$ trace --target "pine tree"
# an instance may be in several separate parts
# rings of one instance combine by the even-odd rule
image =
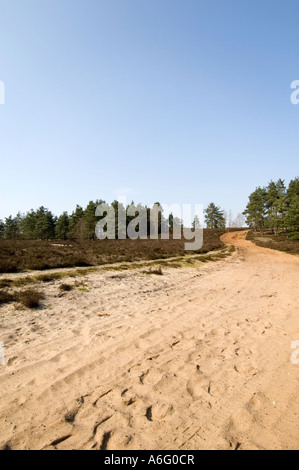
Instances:
[[[290,182],[287,192],[286,201],[287,210],[286,219],[286,225],[289,232],[291,232],[291,237],[298,239],[299,236],[294,234],[299,232],[299,178],[296,178]]]
[[[10,216],[9,217],[5,219],[4,236],[5,239],[17,239],[21,238],[21,223],[22,219],[20,214],[17,214],[17,216],[13,218],[14,217]]]
[[[56,238],[61,240],[65,240],[68,238],[69,234],[69,217],[67,212],[64,212],[58,219],[56,226],[55,231]]]
[[[225,228],[226,224],[224,213],[220,208],[213,203],[210,203],[208,207],[205,211],[205,221],[208,229],[209,228],[210,229]]]
[[[286,216],[286,224],[288,228],[288,230],[292,233],[291,237],[294,238],[294,232],[298,232],[299,234],[299,196],[294,196],[296,197],[293,197]]]
[[[42,206],[36,211],[36,226],[35,224],[36,237],[43,240],[56,238],[55,237],[55,222],[53,214],[47,209]]]
[[[256,230],[260,230],[262,234],[267,226],[267,189],[259,187],[249,196],[249,202],[243,215],[245,215],[247,224],[252,227]]]
[[[82,207],[78,205],[77,205],[75,210],[70,217],[69,226],[69,237],[71,238],[75,238],[75,234],[76,226],[80,220],[81,219],[83,219],[84,215],[84,211]]]
[[[5,226],[3,220],[0,219],[0,239],[4,237],[4,232]]]
[[[192,227],[194,230],[197,229],[201,228],[199,217],[196,215],[193,221],[192,226]]]
[[[22,228],[23,238],[28,239],[35,239],[37,235],[36,232],[36,214],[34,210],[31,210],[31,211],[27,213],[23,219],[22,224]]]
[[[95,216],[96,208],[102,204],[106,202],[102,200],[98,200],[94,202],[92,201],[91,200],[84,211],[84,216],[83,216],[86,226],[87,234],[87,238],[92,239],[96,237],[95,233],[95,229],[99,219]]]

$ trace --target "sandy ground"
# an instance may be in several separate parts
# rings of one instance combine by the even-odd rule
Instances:
[[[258,247],[245,240],[245,233],[225,234],[224,241],[238,247],[232,256],[220,262],[203,264],[202,268],[164,269],[164,276],[149,276],[137,271],[122,274],[98,273],[90,274],[86,283],[88,289],[78,290],[59,296],[58,282],[47,285],[45,308],[37,311],[18,310],[12,305],[0,308],[0,339],[6,346],[6,365],[0,368],[0,449],[172,449],[176,450],[217,449],[299,449],[298,415],[299,411],[299,366],[291,363],[291,342],[299,339],[299,258]]]

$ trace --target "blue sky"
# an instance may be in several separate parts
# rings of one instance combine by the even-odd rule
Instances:
[[[291,82],[298,79],[299,1],[293,0],[92,0],[1,0],[0,5],[0,80],[5,83],[5,105],[0,105],[0,155],[1,161],[0,218],[44,205],[58,215],[64,210],[72,211],[77,203],[85,206],[89,201],[102,198],[110,202],[122,194],[135,202],[200,203],[206,205],[212,201],[235,214],[244,210],[249,194],[259,185],[265,185],[272,179],[284,178],[287,182],[298,175],[299,107],[290,104]]]

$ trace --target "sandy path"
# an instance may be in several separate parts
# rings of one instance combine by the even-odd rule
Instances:
[[[18,311],[12,306],[0,308],[0,340],[5,343],[7,356],[6,367],[0,367],[0,448],[25,449],[242,449],[299,449],[298,419],[299,405],[298,387],[299,367],[291,363],[291,342],[299,339],[298,307],[299,303],[299,258],[254,246],[245,240],[245,234],[239,232],[223,236],[225,243],[237,245],[237,251],[225,261],[205,264],[201,269],[167,269],[163,277],[148,276],[136,271],[117,276],[113,273],[93,273],[86,282],[89,292],[76,290],[59,298],[58,282],[47,286],[47,308],[36,312]]]

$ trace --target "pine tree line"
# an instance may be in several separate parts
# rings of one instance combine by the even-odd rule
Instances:
[[[19,213],[14,217],[10,216],[3,221],[0,221],[0,238],[11,239],[26,239],[30,240],[41,239],[39,240],[56,239],[65,240],[73,238],[86,239],[92,239],[94,235],[95,226],[98,220],[95,216],[95,212],[96,208],[102,201],[91,202],[90,202],[84,210],[79,204],[70,216],[66,211],[59,217],[54,216],[51,211],[42,206],[35,211],[33,210],[24,214]]]
[[[96,216],[96,208],[102,204],[107,204],[102,199],[95,201],[90,201],[85,210],[78,204],[70,216],[66,211],[59,217],[54,216],[52,212],[44,207],[22,214],[18,213],[15,217],[9,216],[4,222],[0,220],[0,238],[9,239],[41,240],[56,239],[63,240],[72,239],[83,240],[96,238],[95,228],[101,217]],[[114,208],[115,220],[115,239],[119,236],[118,218],[120,213],[125,214],[127,228],[134,217],[126,214],[126,209],[119,201],[114,201],[109,207]],[[182,221],[171,214],[167,219],[163,216],[163,212],[159,203],[155,203],[161,208],[161,213],[158,224],[158,232],[161,233],[165,227],[172,230],[175,224],[182,226]],[[147,218],[148,234],[150,233],[150,215],[151,209],[138,203],[136,207],[137,214],[139,209],[144,209]]]
[[[259,187],[250,195],[248,204],[244,213],[248,225],[252,228],[263,233],[267,230],[271,230],[272,234],[278,235],[281,232],[286,232],[289,238],[299,239],[299,179],[298,177],[291,181],[287,189],[284,181],[280,179],[276,182],[271,181],[267,187]]]
[[[9,216],[4,222],[0,220],[0,238],[9,239],[41,240],[56,239],[62,240],[75,239],[83,240],[95,238],[95,228],[100,218],[95,215],[97,207],[101,204],[107,204],[102,200],[90,201],[85,210],[78,204],[70,216],[66,211],[58,217],[57,217],[49,210],[43,206],[36,210],[32,210],[24,214],[18,213],[15,217]],[[205,221],[207,228],[214,229],[221,228],[225,228],[226,224],[225,213],[212,202],[205,211]],[[175,226],[183,228],[182,220],[176,217],[172,213],[166,218],[164,217],[163,210],[160,204],[156,202],[155,206],[159,207],[161,211],[158,221],[158,233],[169,230],[171,234]],[[127,227],[135,217],[126,213],[126,209],[119,201],[115,201],[109,206],[114,209],[115,217],[115,239],[119,236],[118,218],[120,213],[125,214],[126,222]],[[151,209],[139,203],[136,207],[136,215],[140,209],[144,209],[147,219],[148,234],[150,234],[151,228],[151,220],[150,222]],[[192,225],[194,230],[200,228],[200,221],[196,215]]]

